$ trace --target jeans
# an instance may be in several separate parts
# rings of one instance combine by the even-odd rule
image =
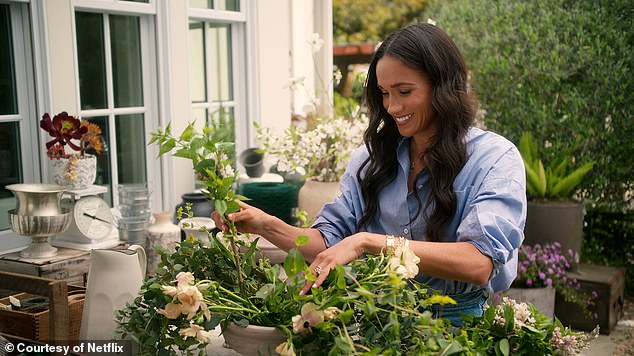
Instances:
[[[487,304],[488,294],[484,289],[456,295],[450,295],[458,304],[447,304],[441,307],[440,305],[436,304],[425,309],[432,311],[434,318],[439,318],[448,319],[452,326],[462,327],[462,319],[461,314],[469,314],[477,316],[482,316],[486,305]]]

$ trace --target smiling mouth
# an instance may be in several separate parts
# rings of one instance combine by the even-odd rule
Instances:
[[[400,117],[394,117],[395,121],[397,121],[397,123],[403,123],[409,119],[414,115],[412,114],[408,114],[408,115]]]

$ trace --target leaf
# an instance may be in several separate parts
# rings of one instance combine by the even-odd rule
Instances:
[[[561,197],[568,197],[574,188],[576,188],[581,182],[584,176],[593,168],[594,162],[590,162],[578,168],[567,176],[561,179],[557,185],[553,189],[553,195]]]
[[[215,200],[214,203],[216,211],[222,216],[224,216],[226,211],[227,211],[227,205],[225,201],[223,200]]]
[[[181,134],[180,139],[180,140],[188,142],[193,138],[195,133],[193,125],[190,123]]]
[[[306,265],[304,257],[297,249],[293,248],[288,253],[284,261],[284,269],[288,277],[294,276],[298,273],[303,272]]]
[[[255,297],[262,299],[266,299],[274,290],[274,285],[270,283],[263,285],[257,292],[256,291]]]
[[[510,354],[510,346],[509,342],[507,338],[503,338],[498,342],[496,346],[502,355],[507,356]]]
[[[176,139],[171,138],[168,140],[163,144],[161,146],[160,144],[159,155],[162,155],[169,152],[174,148],[176,143],[175,140]]]
[[[462,347],[458,341],[454,340],[448,345],[440,352],[440,355],[449,355],[459,353],[462,351]]]
[[[303,246],[307,244],[309,240],[308,236],[304,235],[301,235],[296,238],[295,243],[296,246],[299,247]]]
[[[525,167],[527,182],[527,187],[528,193],[532,196],[536,198],[543,197],[543,194],[540,194],[540,182],[539,177],[536,171],[529,165],[525,163]]]
[[[228,201],[227,204],[226,213],[231,213],[236,212],[240,210],[240,206],[239,205],[235,200],[230,200],[232,201]]]
[[[543,164],[541,160],[538,160],[538,174],[539,182],[538,191],[540,195],[541,196],[545,196],[546,193],[547,183],[545,172]]]

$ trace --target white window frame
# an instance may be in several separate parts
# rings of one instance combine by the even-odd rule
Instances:
[[[260,122],[257,107],[257,85],[255,49],[254,28],[256,6],[255,1],[248,1],[240,0],[240,11],[230,11],[198,8],[190,6],[188,10],[189,21],[201,21],[205,23],[204,29],[207,31],[209,23],[230,24],[233,78],[233,101],[236,147],[236,152],[238,153],[254,144],[255,138],[254,122]],[[190,117],[193,117],[192,108],[208,107],[210,114],[219,106],[210,104],[209,98],[206,103],[192,103],[190,92],[189,102],[190,106]],[[208,43],[209,39],[205,31],[205,50],[208,54],[210,50]],[[210,79],[210,71],[207,71],[206,86]]]
[[[29,4],[24,1],[0,1],[0,4],[9,5],[11,20],[12,41],[14,57],[15,80],[17,99],[18,114],[0,115],[0,122],[17,122],[20,134],[20,157],[22,165],[22,176],[24,182],[34,182],[40,180],[40,165],[37,134],[39,119],[36,112],[35,87],[33,68],[31,33],[29,13]],[[0,230],[1,251],[3,253],[21,249],[30,243],[30,238],[19,236],[10,229]]]
[[[82,118],[102,116],[108,117],[108,123],[110,128],[109,139],[111,154],[110,158],[113,206],[118,206],[118,176],[115,120],[115,116],[131,114],[144,114],[145,140],[149,143],[149,133],[155,131],[159,125],[158,114],[158,104],[157,63],[153,58],[157,58],[155,21],[156,7],[153,2],[148,4],[115,1],[81,0],[75,0],[72,4],[72,17],[74,60],[78,68],[76,28],[75,14],[79,11],[98,13],[104,17],[104,41],[106,45],[104,49],[106,70],[107,109],[81,110],[81,103],[78,71],[75,80],[78,107],[77,111]],[[110,15],[138,16],[139,20],[141,47],[141,53],[143,105],[135,107],[114,108],[114,97],[110,40],[110,30],[109,25]],[[163,187],[160,162],[155,159],[158,151],[154,145],[146,146],[146,174],[148,183],[151,187],[151,205],[155,210],[162,206],[163,200],[162,186]]]

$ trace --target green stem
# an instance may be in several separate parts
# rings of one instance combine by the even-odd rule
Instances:
[[[230,221],[225,217],[225,220],[230,228],[231,235],[230,236],[230,242],[236,268],[238,276],[238,283],[241,296],[245,296],[243,283],[244,284],[242,276],[241,263],[238,250],[236,246],[235,241],[237,238],[237,230],[234,223]]]

